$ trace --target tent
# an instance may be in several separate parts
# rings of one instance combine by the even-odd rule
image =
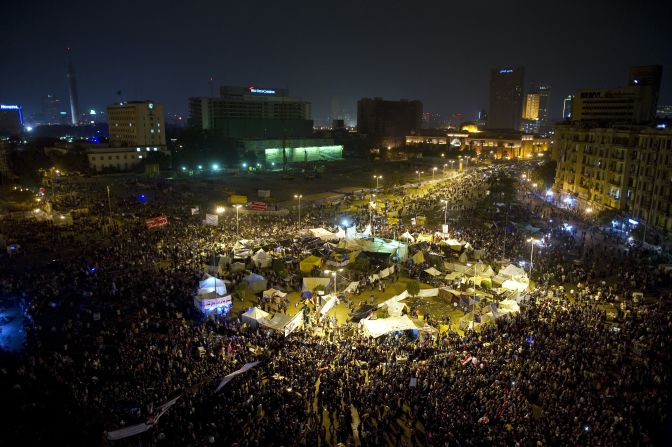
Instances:
[[[467,263],[468,259],[466,252],[464,252],[460,255],[459,260],[462,263]]]
[[[512,279],[516,280],[522,278],[527,278],[527,274],[523,269],[512,264],[510,264],[503,269],[499,271],[498,276],[504,277],[508,279]]]
[[[443,266],[446,271],[452,271],[457,272],[464,273],[467,271],[468,267],[464,265],[458,263],[454,263],[444,262]]]
[[[276,289],[271,288],[269,289],[264,291],[262,295],[263,297],[267,299],[271,299],[275,297],[284,297],[288,294],[286,293]]]
[[[503,282],[501,286],[503,289],[521,292],[526,290],[529,286],[529,282],[527,281],[507,279]]]
[[[441,242],[449,246],[451,250],[456,251],[461,251],[463,247],[466,243],[458,241],[455,239],[447,239]]]
[[[259,249],[252,257],[253,262],[260,268],[267,268],[271,266],[272,261],[272,257],[262,249]]]
[[[376,307],[381,308],[385,306],[389,306],[390,304],[399,302],[407,298],[409,295],[408,291],[404,290],[406,291],[404,291],[398,295],[392,297],[381,303]]]
[[[254,242],[249,240],[240,240],[235,243],[233,248],[234,254],[234,259],[245,259],[251,257],[253,254],[253,250]]]
[[[206,274],[203,280],[199,281],[199,289],[197,294],[200,295],[206,294],[211,292],[215,292],[223,296],[227,292],[226,288],[225,281],[214,276]]]
[[[434,277],[438,276],[442,274],[443,273],[433,267],[428,268],[430,269],[426,269],[423,271]]]
[[[431,288],[427,289],[421,289],[417,295],[417,297],[431,297],[438,296],[439,292],[439,288]]]
[[[406,306],[406,304],[401,302],[395,302],[393,303],[389,303],[384,307],[387,307],[389,316],[394,317],[398,317],[402,315],[403,311],[403,310]]]
[[[353,281],[355,282],[350,282],[350,283],[343,291],[343,293],[355,293],[359,284],[359,281]]]
[[[498,303],[497,307],[500,314],[518,313],[520,312],[520,308],[518,303],[514,300],[506,299],[508,300],[503,300]]]
[[[303,325],[304,315],[303,309],[293,316],[279,313],[274,315],[271,320],[266,320],[259,322],[265,327],[281,332],[286,336],[290,334],[295,329]]]
[[[313,292],[317,287],[322,286],[326,290],[331,282],[331,278],[311,277],[303,277],[302,291],[308,291]]]
[[[432,234],[422,233],[418,235],[416,239],[416,242],[432,242]]]
[[[445,276],[445,280],[454,281],[458,279],[463,276],[463,273],[456,271],[450,273]]]
[[[480,262],[474,265],[473,265],[469,272],[468,270],[466,274],[470,274],[474,276],[480,276],[490,278],[495,276],[495,271],[487,264],[480,263]]]
[[[300,268],[301,272],[305,273],[309,273],[315,268],[321,268],[322,263],[322,259],[316,256],[311,255],[306,258],[300,262]]]
[[[361,320],[360,323],[364,335],[370,337],[376,338],[382,335],[392,332],[408,330],[417,330],[417,327],[407,315],[402,315],[404,316],[391,317],[383,319],[375,319],[377,320],[365,319]]]
[[[260,292],[266,289],[267,285],[267,280],[263,276],[253,273],[249,275],[242,279],[248,286],[248,290],[250,290],[254,293]]]
[[[412,259],[415,264],[420,264],[425,262],[425,258],[423,252],[421,251],[417,251],[412,257]]]
[[[414,243],[415,242],[415,238],[407,231],[406,232],[402,234],[399,238],[400,239],[406,240],[410,242],[410,243]]]
[[[251,307],[249,310],[242,314],[241,318],[243,322],[247,323],[252,327],[257,327],[261,323],[268,320],[270,314],[257,307]]]
[[[324,315],[330,310],[337,304],[339,300],[338,299],[335,295],[329,295],[321,297],[321,302],[323,302],[319,310],[320,314]]]
[[[235,262],[231,264],[231,272],[237,272],[245,270],[245,264],[241,262]]]

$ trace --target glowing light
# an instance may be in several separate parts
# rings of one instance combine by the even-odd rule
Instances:
[[[545,194],[547,195],[545,196],[553,196],[553,191],[550,189],[548,189]]]
[[[27,132],[31,132],[33,131],[33,127],[31,126],[26,126],[26,128],[25,128]]]
[[[186,171],[187,168],[184,166],[182,166],[181,169],[182,171]]]
[[[217,214],[221,214],[225,212],[225,207],[219,206],[217,207],[216,207],[215,211]]]
[[[212,170],[216,171],[219,170],[219,165],[216,163],[212,165]]]
[[[631,225],[638,225],[639,223],[639,222],[633,219],[629,218],[628,221]]]

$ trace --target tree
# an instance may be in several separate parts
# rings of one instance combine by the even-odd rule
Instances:
[[[415,280],[412,280],[407,283],[407,290],[409,294],[413,297],[417,296],[420,290],[420,286],[419,282]]]

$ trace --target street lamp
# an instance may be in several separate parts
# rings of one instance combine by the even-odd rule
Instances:
[[[441,199],[441,203],[444,203],[445,207],[444,208],[444,225],[447,225],[447,214],[448,200],[444,199]]]
[[[217,206],[215,210],[216,214],[221,214],[225,212],[225,207],[221,206]]]
[[[450,160],[451,168],[452,169],[454,169],[454,166],[455,160]]]
[[[326,270],[324,272],[331,275],[334,279],[334,294],[337,295],[338,295],[337,281],[338,273],[343,271],[343,269],[341,268],[336,271]]]
[[[425,171],[417,171],[416,169],[416,173],[418,176],[418,183],[420,183],[420,175],[425,173],[423,172]]]
[[[237,238],[239,235],[239,209],[240,209],[242,205],[238,204],[233,206],[236,210],[236,232]]]
[[[437,167],[433,167],[432,170],[432,180],[434,180],[435,173],[438,168]]]
[[[383,178],[383,176],[381,175],[374,175],[373,177],[376,181],[376,189],[380,188],[379,187],[379,180]]]
[[[300,226],[301,218],[301,204],[302,194],[295,194],[293,198],[298,199],[298,218],[299,224]]]
[[[527,242],[531,243],[530,265],[529,272],[530,280],[531,278],[533,265],[533,261],[534,245],[538,243],[540,241],[539,240],[534,238],[530,238],[526,240],[528,241]]]

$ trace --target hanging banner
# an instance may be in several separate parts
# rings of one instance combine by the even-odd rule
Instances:
[[[253,201],[249,203],[249,209],[257,211],[266,211],[268,208],[268,204],[264,202],[257,201]]]
[[[167,225],[168,221],[167,216],[159,216],[157,217],[152,218],[145,220],[145,224],[147,228],[155,228]]]
[[[155,415],[149,417],[146,422],[130,426],[117,430],[107,432],[107,440],[113,441],[122,439],[148,431],[153,425],[157,423],[159,419],[168,409],[174,405],[181,396],[181,395],[173,399],[158,407]]]
[[[254,367],[260,363],[259,360],[251,363],[247,363],[239,369],[231,373],[224,377],[214,392],[217,392],[228,383],[235,377],[246,372]]]

